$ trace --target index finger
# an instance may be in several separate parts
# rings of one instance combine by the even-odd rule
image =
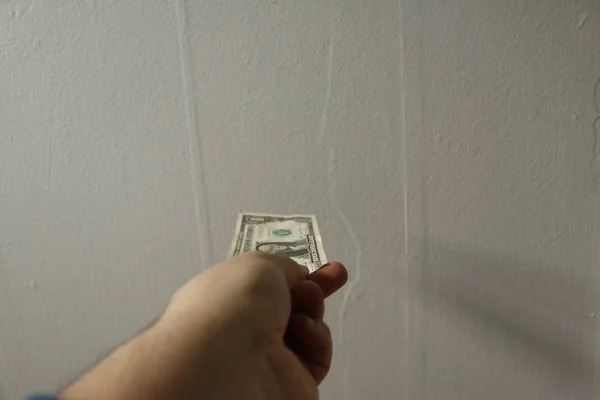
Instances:
[[[348,274],[346,268],[341,263],[333,261],[324,265],[320,268],[308,276],[308,279],[318,284],[321,288],[325,297],[327,297],[334,293],[346,283],[348,279]]]

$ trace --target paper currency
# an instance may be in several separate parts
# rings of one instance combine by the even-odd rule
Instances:
[[[288,256],[298,263],[307,267],[311,273],[327,262],[318,225],[314,215],[279,215],[241,212],[238,217],[235,232],[229,253],[229,257],[246,252],[257,250],[273,254]]]

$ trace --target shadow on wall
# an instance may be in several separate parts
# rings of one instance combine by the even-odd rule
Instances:
[[[418,296],[431,308],[467,322],[467,326],[476,327],[491,350],[496,343],[508,343],[503,349],[509,348],[516,361],[535,358],[534,364],[544,366],[552,385],[560,387],[571,394],[588,395],[594,391],[594,343],[595,323],[591,308],[595,286],[590,278],[588,266],[554,266],[523,263],[506,257],[432,242],[422,254],[426,255],[416,287]],[[488,360],[489,366],[494,367],[493,360]],[[512,382],[502,382],[508,386]]]

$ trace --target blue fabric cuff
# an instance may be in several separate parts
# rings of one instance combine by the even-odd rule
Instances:
[[[32,395],[28,397],[24,400],[59,400],[57,397],[48,395]]]

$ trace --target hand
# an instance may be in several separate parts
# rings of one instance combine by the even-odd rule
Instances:
[[[342,286],[347,281],[347,272],[341,264],[332,262],[312,274],[288,258],[253,251],[215,265],[193,279],[175,293],[164,314],[154,326],[121,348],[63,393],[65,399],[96,398],[93,394],[97,389],[98,398],[113,399],[255,399],[309,400],[318,398],[317,386],[328,372],[332,354],[331,334],[323,321],[324,299]]]

